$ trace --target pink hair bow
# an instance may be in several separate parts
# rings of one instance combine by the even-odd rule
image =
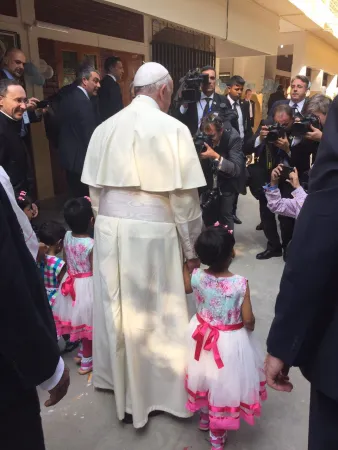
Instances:
[[[233,234],[233,230],[229,230],[227,225],[224,225],[217,221],[214,225],[214,227],[221,227],[227,230],[229,234]]]
[[[86,198],[91,204],[91,200],[89,196],[84,196],[85,200]]]

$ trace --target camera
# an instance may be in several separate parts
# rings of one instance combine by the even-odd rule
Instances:
[[[200,73],[202,72],[198,68],[189,71],[180,81],[180,84],[182,88],[181,93],[181,97],[180,101],[183,103],[197,103],[200,99],[201,85],[207,85],[209,82],[209,75]]]
[[[201,206],[202,211],[204,211],[208,210],[213,203],[219,199],[219,190],[217,189],[213,189],[205,193],[206,194],[203,199],[200,206]]]
[[[292,126],[291,129],[291,134],[294,136],[299,137],[303,136],[307,133],[312,131],[311,126],[318,129],[322,129],[321,123],[318,117],[313,114],[310,114],[310,115],[302,117],[300,121],[295,121]]]
[[[286,136],[286,132],[285,127],[277,123],[274,124],[267,127],[268,130],[268,134],[266,138],[268,143],[272,143],[276,142],[279,138],[283,138]]]
[[[210,136],[202,132],[198,132],[193,138],[194,144],[198,155],[206,151],[205,145],[203,144],[207,143],[211,148],[213,144],[212,140],[212,136]]]

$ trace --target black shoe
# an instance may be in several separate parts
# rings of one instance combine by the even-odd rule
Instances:
[[[263,231],[263,226],[262,221],[258,226],[257,224],[256,231]]]
[[[238,218],[236,214],[234,214],[233,217],[234,223],[238,225],[242,224],[242,221]]]
[[[275,257],[279,257],[283,256],[283,251],[281,250],[275,250],[275,251],[267,249],[263,252],[256,255],[256,259],[261,260],[266,260]]]
[[[283,259],[285,263],[287,260],[287,251],[285,248],[283,251]]]
[[[131,414],[127,413],[125,413],[125,416],[123,420],[121,421],[125,424],[133,424],[133,416]]]

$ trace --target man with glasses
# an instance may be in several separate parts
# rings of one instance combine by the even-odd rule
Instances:
[[[27,151],[24,141],[20,136],[23,115],[27,110],[28,101],[24,88],[20,85],[19,81],[6,79],[8,80],[0,80],[0,166],[2,166],[9,176],[15,192],[24,191],[31,191],[31,187],[30,166]]]

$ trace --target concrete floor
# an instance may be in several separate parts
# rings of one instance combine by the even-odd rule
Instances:
[[[163,415],[152,418],[145,429],[136,432],[131,425],[123,425],[116,418],[113,394],[94,391],[90,377],[82,377],[76,373],[76,368],[69,354],[64,358],[71,369],[71,385],[67,397],[54,408],[47,409],[42,405],[42,414],[46,440],[47,450],[191,450],[206,450],[210,448],[207,435],[197,430],[196,418],[185,420],[179,420],[169,416]],[[291,374],[295,388],[292,394],[281,394],[270,391],[268,400],[263,406],[262,418],[258,420],[255,427],[250,427],[244,423],[239,431],[230,433],[227,450],[305,450],[307,446],[307,429],[309,386],[296,369]],[[256,318],[256,333],[264,347],[265,342],[273,316],[275,300],[283,267],[282,258],[259,262],[255,260],[255,255],[265,247],[264,233],[255,231],[255,227],[259,223],[258,204],[251,196],[240,197],[239,215],[244,223],[236,228],[236,246],[237,256],[232,267],[233,271],[247,277],[250,283],[252,300]],[[41,393],[41,401],[47,397],[45,393]],[[193,300],[189,298],[192,308]]]

